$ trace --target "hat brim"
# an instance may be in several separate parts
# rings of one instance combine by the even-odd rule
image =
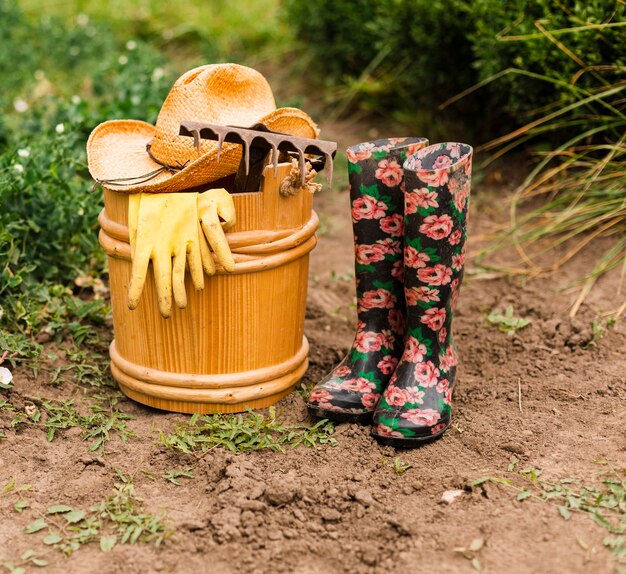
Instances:
[[[108,189],[130,193],[155,193],[174,192],[203,185],[220,179],[236,172],[243,152],[239,144],[223,143],[219,163],[217,159],[217,142],[211,144],[210,150],[178,171],[167,171],[150,157],[146,147],[155,135],[156,127],[146,122],[135,120],[112,120],[103,123],[96,127],[91,134],[87,143],[88,168],[92,177]],[[271,130],[305,138],[316,139],[318,134],[317,126],[307,114],[296,108],[279,108],[258,120]]]

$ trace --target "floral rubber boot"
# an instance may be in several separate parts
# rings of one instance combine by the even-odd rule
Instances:
[[[362,143],[349,148],[347,152],[353,227],[355,246],[355,268],[358,324],[356,337],[349,353],[335,369],[315,386],[309,397],[308,408],[313,415],[337,421],[369,421],[383,390],[388,382],[402,353],[405,324],[405,307],[403,285],[403,255],[404,194],[402,190],[403,170],[402,166],[406,158],[428,144],[426,138],[391,138]]]
[[[450,424],[452,394],[458,362],[452,336],[452,316],[458,297],[463,274],[472,162],[472,147],[459,143],[443,143],[429,146],[408,157],[404,164],[405,186],[404,289],[407,307],[407,339],[401,359],[374,413],[372,433],[381,443],[399,447],[412,447],[441,436]]]

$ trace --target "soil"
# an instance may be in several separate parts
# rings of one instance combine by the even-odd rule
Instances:
[[[554,274],[529,281],[478,273],[470,261],[455,319],[455,336],[461,361],[452,426],[441,440],[414,450],[399,451],[378,445],[370,436],[367,425],[337,424],[335,436],[339,445],[239,454],[216,449],[199,458],[156,445],[157,429],[167,430],[189,417],[157,411],[124,399],[117,406],[133,417],[128,426],[138,435],[126,444],[114,439],[103,456],[91,453],[76,428],[64,431],[51,443],[35,424],[11,429],[9,413],[0,413],[0,430],[8,437],[0,443],[0,489],[14,476],[17,483],[34,486],[25,496],[31,508],[16,514],[12,495],[0,496],[0,556],[13,559],[30,548],[46,556],[51,572],[268,572],[327,573],[428,572],[467,573],[475,571],[470,559],[477,557],[484,572],[535,572],[602,573],[615,571],[616,563],[602,541],[607,532],[582,512],[564,521],[554,503],[537,500],[516,501],[517,490],[490,482],[472,486],[479,477],[505,477],[513,456],[521,467],[543,468],[543,477],[556,481],[572,476],[581,485],[595,485],[602,470],[626,467],[626,357],[626,331],[622,320],[595,342],[592,322],[617,306],[618,273],[605,276],[572,320],[567,311],[578,293],[560,289],[589,268],[598,253],[592,250]],[[324,226],[311,260],[306,332],[311,344],[310,366],[303,383],[313,384],[339,361],[351,343],[355,325],[352,242],[348,214],[348,194],[326,191],[315,199]],[[152,544],[118,545],[109,553],[102,553],[97,544],[86,545],[67,558],[45,546],[39,534],[24,534],[24,527],[53,503],[86,509],[108,496],[117,477],[116,470],[134,478],[135,490],[151,513],[165,510],[176,533],[157,548]],[[513,186],[499,171],[474,185],[469,247],[475,254],[485,236],[507,221],[506,198]],[[1,395],[22,409],[36,396],[80,400],[86,390],[70,382],[53,386],[51,372],[17,367],[14,389]],[[486,324],[485,314],[509,305],[533,323],[512,337]],[[286,421],[312,423],[300,394],[293,393],[277,405]],[[371,133],[351,133],[340,126],[326,132],[326,138],[338,137],[340,146],[376,136]],[[194,477],[177,486],[161,478],[166,471],[192,466]],[[466,548],[477,538],[485,545],[466,556],[455,549]],[[396,456],[411,467],[401,474],[392,469]],[[443,493],[459,490],[453,502],[443,502]]]

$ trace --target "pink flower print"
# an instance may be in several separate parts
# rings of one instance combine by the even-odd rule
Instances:
[[[405,436],[400,432],[394,430],[387,426],[382,424],[378,424],[377,426],[373,427],[373,432],[380,436],[389,437],[402,438]]]
[[[437,392],[440,393],[444,393],[448,390],[449,386],[449,381],[446,379],[441,379],[438,383],[436,387]]]
[[[346,375],[350,374],[351,370],[348,366],[343,365],[336,368],[335,368],[333,372],[333,376],[341,378],[341,377],[345,377]]]
[[[432,239],[439,240],[445,238],[452,232],[453,222],[449,215],[444,214],[440,216],[434,215],[427,216],[422,224],[419,228],[419,232],[425,234]]]
[[[417,170],[421,169],[421,160],[415,155],[409,155],[405,163],[407,169],[412,170]]]
[[[368,409],[374,409],[379,401],[381,395],[377,393],[367,393],[362,396],[361,401],[364,407]]]
[[[387,329],[383,329],[380,334],[381,336],[382,345],[380,346],[390,349],[394,348],[395,342],[395,338],[391,330]]]
[[[377,244],[381,245],[385,252],[389,254],[400,254],[402,251],[402,247],[400,241],[391,239],[392,238],[388,238],[381,240],[377,241]]]
[[[389,138],[389,145],[393,147],[398,145],[399,144],[404,142],[407,138],[405,137],[401,137],[399,138]]]
[[[415,376],[420,385],[424,387],[431,387],[437,384],[440,373],[439,369],[430,361],[418,363],[415,367]]]
[[[398,362],[398,360],[390,355],[386,355],[377,363],[377,367],[383,374],[387,375],[391,374],[394,370]]]
[[[395,237],[403,236],[404,223],[404,219],[402,215],[398,214],[396,214],[380,219],[380,224],[381,230]]]
[[[442,431],[446,428],[446,424],[445,423],[441,423],[432,427],[431,432],[432,436],[433,435],[437,434]]]
[[[380,333],[369,331],[358,331],[355,338],[355,347],[358,352],[362,353],[366,353],[380,350],[385,341],[385,337]]]
[[[373,197],[365,194],[364,196],[355,200],[352,204],[352,217],[354,221],[377,219],[385,217],[388,207],[384,202],[380,201]]]
[[[438,207],[438,202],[436,201],[437,193],[433,191],[429,191],[427,187],[419,189],[415,189],[412,193],[405,193],[405,214],[416,214],[419,208],[427,209],[430,207]]]
[[[448,182],[449,175],[447,170],[418,170],[416,173],[417,177],[424,183],[430,186],[434,187],[438,187],[444,185]]]
[[[358,308],[362,309],[383,308],[391,309],[395,305],[397,298],[390,292],[384,289],[375,289],[377,290],[366,291],[358,301]]]
[[[432,267],[426,267],[418,270],[418,279],[421,281],[430,285],[446,285],[451,282],[452,273],[452,269],[449,268],[442,264],[437,264]]]
[[[425,324],[429,328],[434,331],[438,331],[443,325],[445,321],[446,317],[446,313],[445,308],[430,308],[425,311],[423,316],[420,319],[421,323]]]
[[[404,391],[395,386],[388,386],[384,394],[385,399],[389,405],[402,407],[406,402],[406,397]]]
[[[464,255],[462,254],[456,254],[452,256],[452,268],[454,271],[458,271],[463,267],[464,263]]]
[[[424,356],[427,352],[426,346],[417,339],[415,337],[409,336],[406,341],[405,348],[403,354],[403,360],[413,363],[418,363],[423,360]]]
[[[449,388],[445,391],[443,401],[445,405],[451,405],[452,399],[452,395],[453,389]]]
[[[389,309],[388,320],[392,330],[398,334],[403,334],[405,327],[405,322],[403,314],[397,309]]]
[[[411,409],[406,412],[401,414],[400,416],[419,426],[433,426],[440,418],[440,413],[433,409]]]
[[[428,254],[420,252],[412,246],[406,246],[404,252],[404,264],[409,267],[418,269],[426,266],[426,264],[431,260]]]
[[[412,155],[416,153],[425,146],[425,142],[418,142],[412,144],[408,146],[406,151],[407,157]]]
[[[404,263],[401,259],[393,263],[391,271],[391,276],[401,282],[404,280]]]
[[[330,401],[333,397],[331,393],[321,388],[314,388],[309,397],[309,402],[326,402]]]
[[[433,169],[446,169],[452,165],[452,159],[448,156],[443,154],[438,156],[435,160],[433,164]]]
[[[451,282],[450,288],[452,291],[456,291],[459,285],[459,280],[460,279],[456,278]]]
[[[443,371],[447,372],[451,368],[458,364],[458,358],[451,344],[447,349],[445,353],[440,354],[439,359],[440,366]]]
[[[356,261],[360,264],[366,265],[375,262],[384,260],[386,251],[385,247],[378,244],[374,244],[370,245],[366,244],[358,244],[355,249]]]
[[[418,386],[410,386],[404,390],[407,403],[414,404],[423,404],[423,399],[425,392],[420,390]]]
[[[459,295],[459,290],[452,292],[450,303],[451,309],[455,309],[455,307],[456,307]]]
[[[458,230],[453,231],[448,238],[450,245],[458,245],[461,239],[461,232]]]
[[[366,393],[375,388],[376,384],[362,377],[354,379],[347,379],[343,381],[340,388],[343,390],[351,391],[359,393]]]
[[[461,146],[456,142],[450,142],[446,144],[446,148],[445,149],[450,152],[450,157],[455,158],[461,157],[460,156],[460,151]]]
[[[371,157],[371,153],[374,149],[374,144],[370,142],[360,144],[359,149],[355,150],[351,148],[346,151],[347,160],[351,163],[356,163],[363,160],[367,159]]]
[[[403,171],[401,166],[394,160],[389,161],[389,160],[384,159],[378,162],[378,168],[375,173],[375,177],[381,180],[385,185],[391,187],[396,186],[403,180]]]
[[[447,329],[444,327],[439,330],[438,335],[438,340],[440,344],[444,344],[446,340],[447,336]]]
[[[439,294],[439,290],[437,289],[422,286],[420,287],[412,287],[408,289],[405,289],[405,296],[408,307],[418,304],[418,302],[440,302]]]

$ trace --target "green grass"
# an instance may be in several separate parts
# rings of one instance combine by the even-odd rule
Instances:
[[[152,543],[158,546],[167,538],[173,534],[165,513],[154,514],[144,510],[142,500],[137,496],[132,480],[116,470],[119,481],[115,482],[111,495],[87,509],[74,508],[63,503],[50,505],[46,511],[36,510],[26,502],[27,493],[30,489],[30,485],[17,485],[14,478],[4,487],[1,496],[15,496],[14,510],[19,513],[26,512],[34,519],[25,527],[24,532],[29,535],[44,536],[39,542],[68,556],[87,544],[98,543],[102,552],[108,552],[118,544]],[[27,565],[44,566],[48,563],[40,554],[28,549],[18,560],[0,562],[10,572],[15,572]]]
[[[50,443],[63,431],[73,428],[82,429],[81,438],[89,444],[88,450],[104,454],[106,449],[113,437],[117,437],[121,442],[126,443],[134,434],[126,425],[133,418],[115,407],[116,395],[95,395],[89,401],[88,413],[84,414],[78,409],[73,400],[60,401],[44,399],[36,399],[36,404],[27,405],[23,410],[16,407],[8,400],[0,398],[0,415],[5,414],[10,418],[11,427],[32,426],[39,429],[46,434],[47,439]]]
[[[270,406],[267,415],[250,411],[244,415],[193,415],[188,422],[178,424],[174,432],[168,433],[159,430],[158,443],[172,449],[188,453],[203,453],[217,446],[233,452],[247,452],[265,450],[276,452],[283,451],[285,447],[328,445],[334,446],[338,443],[333,437],[334,425],[326,420],[318,421],[313,427],[304,424],[290,425],[278,420],[275,408]]]
[[[621,280],[617,290],[614,316],[618,318],[626,308],[626,302],[622,290],[626,266],[626,68],[606,61],[601,65],[587,66],[581,57],[570,50],[567,44],[578,34],[588,33],[588,27],[575,26],[559,31],[559,40],[551,36],[538,21],[536,34],[520,35],[507,41],[532,43],[537,34],[549,37],[558,49],[578,64],[578,71],[570,76],[549,76],[518,68],[507,69],[462,94],[513,75],[554,86],[561,95],[558,101],[548,102],[540,109],[534,111],[525,125],[491,141],[477,150],[491,152],[488,163],[521,146],[531,148],[537,157],[536,164],[515,192],[510,209],[511,229],[503,234],[478,256],[480,263],[491,253],[504,247],[514,247],[519,259],[506,266],[490,266],[508,273],[533,275],[555,271],[601,237],[607,238],[609,245],[591,268],[578,279],[579,293],[570,310],[570,315],[574,316],[599,278],[616,267],[621,267]],[[599,32],[619,24],[598,24],[593,29]]]
[[[610,468],[597,473],[593,481],[584,481],[574,477],[556,478],[546,478],[542,470],[531,466],[519,469],[519,460],[513,456],[505,476],[484,476],[473,481],[472,487],[477,488],[486,483],[498,484],[513,489],[517,492],[516,500],[525,504],[543,503],[552,505],[563,520],[568,520],[575,514],[586,516],[606,532],[602,543],[611,553],[617,565],[626,565],[626,468]],[[579,544],[584,548],[586,544],[579,536]],[[594,461],[598,464],[608,465],[607,461]]]

